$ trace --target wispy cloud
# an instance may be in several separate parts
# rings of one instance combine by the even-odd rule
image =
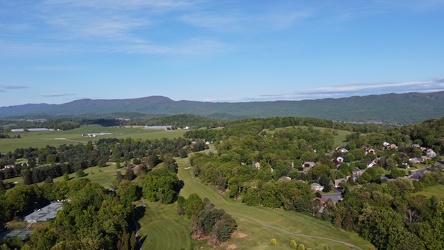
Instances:
[[[5,90],[20,89],[30,88],[28,86],[20,85],[0,85],[0,89]]]
[[[423,92],[429,92],[444,91],[444,78],[439,78],[434,80],[424,81],[390,83],[371,83],[361,84],[357,83],[334,86],[329,87],[308,89],[284,94],[266,94],[252,99],[263,100],[298,100],[313,99],[334,98],[338,98],[354,96],[362,96],[375,94],[394,93]]]
[[[40,96],[45,97],[60,97],[69,96],[73,96],[77,94],[63,93],[49,93],[47,94],[43,94]]]

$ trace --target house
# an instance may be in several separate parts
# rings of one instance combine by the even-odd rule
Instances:
[[[367,170],[363,169],[365,170],[361,170],[357,168],[355,168],[352,173],[353,180],[355,180],[359,177]]]
[[[281,176],[279,179],[279,181],[290,181],[291,179],[291,177],[285,176]]]
[[[376,162],[378,161],[374,160],[372,161],[367,164],[367,168],[371,168],[378,163]]]
[[[344,159],[343,157],[338,157],[335,159],[333,159],[333,163],[337,169],[342,163],[343,163]]]
[[[303,168],[311,168],[315,166],[315,162],[304,162],[302,165]]]
[[[344,154],[350,152],[345,148],[339,148],[341,149],[336,149],[339,151]]]
[[[24,129],[11,129],[11,132],[24,132]]]
[[[427,149],[426,154],[429,158],[433,158],[437,156],[438,155],[434,152],[435,151],[431,149]]]
[[[342,178],[334,180],[334,187],[336,188],[340,187],[340,184],[344,181],[346,181],[346,178]]]
[[[318,183],[314,183],[310,184],[311,189],[316,192],[318,191],[322,191],[324,188],[324,186],[323,186]]]
[[[383,142],[383,146],[386,147],[390,146],[390,143],[388,142]]]
[[[418,144],[412,144],[412,147],[415,148],[419,148],[421,146]]]
[[[430,167],[426,167],[428,168],[420,169],[415,171],[410,175],[408,177],[409,179],[414,180],[421,180],[424,176],[426,172],[430,171]]]
[[[414,164],[418,164],[421,163],[421,164],[425,162],[426,161],[422,158],[418,158],[419,157],[415,158],[410,158],[409,161],[410,162]]]
[[[374,149],[365,147],[364,149],[365,151],[365,155],[369,154],[370,153],[375,154],[375,150]]]
[[[339,193],[331,194],[322,194],[322,198],[327,200],[331,200],[334,203],[336,203],[343,200],[342,195],[342,194],[338,192]]]

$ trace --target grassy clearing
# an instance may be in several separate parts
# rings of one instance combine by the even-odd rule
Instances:
[[[422,191],[414,194],[417,195],[423,195],[427,197],[428,198],[432,198],[430,197],[434,196],[440,199],[444,199],[444,185],[438,185],[440,184],[432,186],[426,188]]]
[[[268,249],[270,240],[275,237],[279,244],[272,249],[289,249],[289,242],[293,239],[299,244],[301,243],[313,249],[352,249],[342,244],[326,240],[295,236],[264,226],[263,224],[274,226],[294,233],[325,237],[344,241],[358,246],[364,249],[374,249],[371,244],[360,238],[355,234],[334,228],[330,223],[316,219],[310,216],[298,213],[276,209],[271,209],[260,207],[252,207],[231,200],[213,188],[205,185],[197,179],[192,177],[191,169],[184,169],[190,166],[187,159],[177,159],[179,166],[178,177],[186,183],[180,194],[186,198],[192,193],[196,193],[202,198],[209,198],[216,207],[223,209],[234,217],[238,223],[238,228],[237,232],[229,243],[216,249],[225,249],[229,246],[238,249]],[[172,227],[183,224],[177,221],[177,215],[174,214],[176,206],[166,209],[163,205],[159,208],[163,210],[156,211],[156,205],[152,205],[145,215],[139,222],[144,227],[151,228],[152,231],[160,230],[156,223],[152,224],[159,216],[161,219],[162,226]],[[150,237],[160,237],[155,239],[151,239],[144,242],[143,249],[174,249],[169,247],[171,236],[158,233],[152,233]],[[204,241],[192,241],[190,244],[194,245],[194,248],[207,249],[215,249]],[[184,220],[185,223],[189,223],[183,217],[178,220]],[[185,249],[192,248],[189,244]],[[188,234],[190,231],[182,231]]]
[[[171,204],[167,205],[163,204],[149,202],[144,200],[146,207],[145,216],[138,221],[141,226],[138,232],[139,236],[143,239],[143,245],[142,249],[193,249],[193,243],[190,234],[190,230],[191,220],[177,215],[177,204]]]
[[[147,129],[139,127],[104,127],[97,125],[87,125],[76,129],[65,131],[49,131],[33,132],[9,133],[12,135],[20,134],[21,138],[19,139],[4,139],[0,140],[0,152],[5,153],[16,149],[17,148],[25,148],[32,147],[41,148],[47,145],[58,146],[65,144],[70,144],[85,143],[89,141],[96,141],[102,138],[128,138],[145,140],[146,139],[157,139],[166,138],[170,139],[182,137],[186,130],[174,130],[170,131],[151,129]],[[81,136],[86,133],[108,133],[110,134],[100,135],[94,138],[86,137]]]

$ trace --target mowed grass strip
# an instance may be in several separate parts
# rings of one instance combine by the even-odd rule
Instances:
[[[319,236],[343,241],[360,247],[364,249],[375,249],[372,245],[355,234],[339,229],[333,227],[330,222],[320,220],[308,215],[279,209],[272,209],[261,207],[256,207],[248,206],[239,202],[235,202],[231,200],[217,190],[202,183],[197,179],[192,177],[192,169],[184,169],[190,167],[186,159],[177,159],[179,166],[178,177],[186,183],[180,194],[186,198],[192,193],[196,193],[202,198],[208,198],[217,208],[221,208],[234,217],[238,223],[238,231],[248,236],[242,237],[235,237],[228,243],[236,245],[236,249],[267,249],[272,238],[277,239],[278,244],[277,248],[288,249],[290,240],[295,239],[299,245],[301,243],[313,249],[352,249],[342,244],[327,240],[296,236],[263,226],[264,224],[276,227],[297,234],[303,234],[313,236]]]
[[[139,236],[144,240],[143,242],[142,249],[194,249],[190,235],[191,220],[184,217],[180,217],[177,213],[177,204],[164,204],[149,202],[145,200],[146,208],[145,215],[138,221],[141,226],[138,232]]]
[[[147,129],[139,127],[104,127],[97,125],[86,125],[73,130],[61,131],[49,131],[31,132],[9,133],[12,136],[20,134],[21,138],[17,139],[0,139],[0,153],[6,153],[14,150],[17,148],[25,148],[32,147],[39,148],[46,147],[46,145],[54,146],[56,147],[65,144],[69,145],[70,144],[87,143],[89,141],[97,141],[102,138],[116,138],[120,139],[125,138],[140,139],[144,140],[149,139],[160,139],[165,138],[170,139],[182,137],[186,130],[171,130]],[[88,133],[109,133],[95,137],[83,137],[82,135]]]

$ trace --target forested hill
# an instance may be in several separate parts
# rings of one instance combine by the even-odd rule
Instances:
[[[154,96],[132,99],[96,100],[84,99],[58,105],[40,104],[30,104],[5,107],[0,107],[0,117],[37,115],[71,115],[94,114],[103,114],[121,112],[137,112],[145,114],[162,114],[166,115],[181,114],[192,114],[216,118],[229,117],[233,118],[246,117],[298,116],[319,118],[337,121],[358,122],[377,122],[389,124],[410,124],[419,123],[426,120],[444,116],[444,91],[439,92],[427,93],[386,94],[380,95],[358,96],[345,98],[292,101],[248,102],[242,102],[230,103],[186,101],[174,101],[166,97]]]

